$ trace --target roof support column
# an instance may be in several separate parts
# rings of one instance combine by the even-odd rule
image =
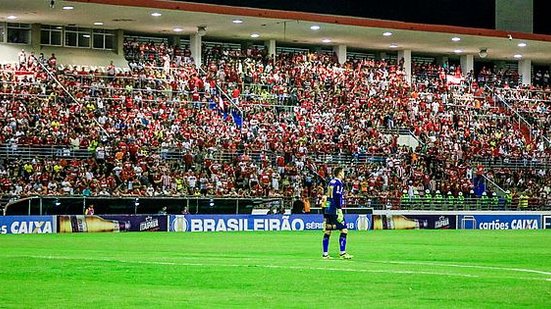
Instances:
[[[195,66],[199,69],[201,65],[202,61],[202,40],[200,35],[198,34],[194,34],[190,35],[190,48],[191,54],[194,60]]]
[[[265,47],[268,49],[268,57],[274,59],[275,59],[276,55],[276,41],[275,39],[271,39],[264,42]]]
[[[117,29],[116,31],[115,29],[116,37],[115,35],[116,43],[116,51],[118,55],[124,55],[124,31],[121,29]]]
[[[411,50],[405,49],[407,50],[402,50],[398,51],[398,60],[399,64],[402,59],[403,59],[403,69],[405,76],[404,76],[406,81],[411,85],[412,73]]]
[[[36,23],[31,25],[31,36],[30,41],[32,50],[37,54],[40,52],[41,42],[41,24],[36,24]]]
[[[531,85],[532,70],[532,66],[531,59],[521,59],[523,60],[519,60],[518,66],[520,81],[523,85],[527,85],[527,86]]]
[[[345,45],[336,45],[338,46],[333,46],[333,50],[335,53],[337,57],[339,64],[341,64],[341,65],[345,63],[347,59],[347,46]]]
[[[460,64],[463,77],[466,77],[470,71],[474,70],[474,56],[472,55],[463,55],[461,56],[460,57]]]

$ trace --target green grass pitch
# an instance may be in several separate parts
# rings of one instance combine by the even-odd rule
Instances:
[[[356,257],[351,261],[321,259],[321,232],[240,232],[218,233],[134,233],[100,234],[0,235],[0,308],[286,308],[406,308],[427,307],[462,308],[551,307],[551,233],[545,230],[527,231],[439,231],[417,230],[413,231],[388,231],[350,232],[348,251]],[[331,240],[330,253],[337,256],[338,244],[336,233]]]

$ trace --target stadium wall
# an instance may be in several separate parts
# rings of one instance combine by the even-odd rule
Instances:
[[[118,67],[127,67],[128,63],[122,54],[118,54],[114,51],[83,48],[77,48],[55,47],[44,46],[39,49],[33,49],[32,45],[18,44],[0,44],[0,54],[4,56],[0,59],[0,64],[12,64],[18,62],[18,54],[23,48],[27,53],[34,52],[37,57],[43,52],[47,60],[54,52],[58,63],[72,65],[99,66],[105,67],[109,65],[111,60]]]
[[[239,231],[288,231],[321,230],[322,226],[323,216],[318,214],[282,215],[158,215],[106,215],[96,216],[74,215],[48,216],[0,216],[0,234],[31,234],[101,232],[125,232],[129,231],[142,232],[147,231],[180,232],[216,232]],[[493,230],[526,229],[551,229],[551,212],[413,212],[400,211],[396,212],[378,212],[366,214],[348,214],[344,216],[349,230],[416,229],[470,229]]]

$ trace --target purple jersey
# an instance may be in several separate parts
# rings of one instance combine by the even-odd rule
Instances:
[[[327,202],[325,206],[324,213],[329,214],[336,215],[337,209],[341,209],[344,203],[343,195],[344,191],[344,187],[342,181],[337,178],[333,178],[329,183],[327,190]]]

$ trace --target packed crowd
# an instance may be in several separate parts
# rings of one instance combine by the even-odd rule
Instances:
[[[451,88],[443,76],[461,74],[459,67],[415,66],[413,72],[419,77],[412,87],[405,82],[402,62],[394,63],[383,60],[352,60],[340,65],[334,55],[321,53],[294,54],[282,53],[273,58],[254,48],[239,54],[228,53],[219,47],[205,51],[203,68],[195,68],[188,49],[159,44],[127,41],[124,48],[130,63],[128,69],[116,68],[111,64],[105,68],[59,66],[55,60],[31,57],[22,51],[19,64],[2,66],[0,117],[0,143],[12,149],[14,145],[66,145],[69,149],[68,156],[27,160],[11,157],[0,162],[0,181],[3,193],[16,196],[35,195],[144,195],[305,196],[318,197],[324,189],[320,186],[331,172],[332,162],[320,162],[313,159],[316,154],[342,154],[380,156],[380,161],[364,164],[350,162],[348,185],[351,196],[380,196],[397,199],[406,192],[412,197],[417,192],[448,192],[455,196],[475,190],[479,197],[482,193],[473,179],[485,174],[504,189],[510,189],[515,194],[529,190],[531,195],[548,194],[549,175],[543,170],[521,173],[504,169],[493,173],[476,165],[477,159],[549,158],[542,136],[546,130],[527,135],[512,119],[513,111],[502,106],[480,87]],[[382,133],[397,128],[406,128],[420,142],[416,149],[398,145],[398,135]],[[87,149],[91,157],[86,160],[71,159],[70,150]],[[167,160],[168,152],[179,152],[181,160]],[[453,100],[458,96],[473,98],[467,102]],[[492,194],[490,187],[482,187],[486,194]]]

